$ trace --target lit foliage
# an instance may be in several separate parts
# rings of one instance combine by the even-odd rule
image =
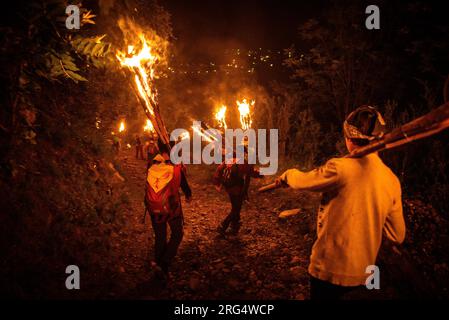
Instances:
[[[73,39],[70,42],[75,51],[79,54],[85,56],[87,60],[93,64],[97,68],[105,67],[108,62],[112,61],[113,58],[112,45],[113,44],[102,41],[106,36],[105,34],[100,36],[88,37],[84,37],[78,36]]]
[[[35,66],[36,74],[49,80],[54,81],[65,79],[70,79],[76,83],[80,81],[87,81],[82,71],[83,66],[89,67],[91,65],[98,68],[105,67],[108,62],[112,61],[111,44],[103,41],[106,35],[90,36],[86,37],[81,35],[72,36],[72,33],[62,27],[67,16],[60,14],[65,12],[66,1],[61,0],[49,2],[43,2],[39,4],[30,4],[36,12],[34,19],[39,23],[31,25],[36,31],[36,37],[47,39],[47,37],[42,37],[41,34],[49,34],[50,36],[45,44],[40,48],[40,52],[35,57]],[[80,27],[86,29],[88,25],[94,25],[96,15],[79,4],[81,16]]]

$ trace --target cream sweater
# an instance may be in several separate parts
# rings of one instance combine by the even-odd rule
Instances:
[[[281,177],[291,188],[320,192],[324,192],[317,218],[317,239],[313,247],[308,272],[314,277],[337,285],[348,286],[364,285],[369,274],[365,273],[367,266],[374,265],[381,243],[383,231],[388,239],[396,243],[402,243],[405,236],[405,225],[402,211],[401,190],[400,182],[394,174],[382,161],[376,153],[360,158],[335,158],[330,160],[323,166],[307,173],[294,169],[287,170]]]

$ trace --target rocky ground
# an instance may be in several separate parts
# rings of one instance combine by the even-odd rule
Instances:
[[[218,237],[215,229],[231,208],[225,194],[217,192],[210,182],[215,166],[188,166],[188,178],[193,194],[193,201],[188,204],[183,201],[185,220],[185,235],[171,269],[171,276],[167,286],[155,278],[150,262],[153,256],[153,235],[149,218],[143,225],[143,192],[145,180],[145,160],[135,160],[131,152],[124,152],[120,157],[122,173],[126,180],[126,192],[129,198],[128,208],[123,212],[125,224],[119,231],[112,234],[111,261],[119,261],[110,277],[110,285],[104,287],[98,293],[101,297],[151,299],[306,299],[310,296],[307,269],[311,249],[315,234],[315,214],[319,199],[318,195],[285,189],[263,194],[257,193],[256,189],[263,184],[270,182],[270,178],[253,180],[250,192],[250,201],[244,205],[242,212],[242,227],[239,236]],[[420,234],[412,220],[408,224],[412,229],[403,248],[383,247],[379,259],[382,275],[382,290],[367,296],[365,292],[354,292],[353,298],[373,297],[382,299],[391,298],[423,297],[437,289],[428,283],[425,266],[433,266],[429,260],[423,266],[413,262],[415,255],[422,255],[422,248],[416,248],[412,238]],[[281,211],[300,207],[300,214],[282,220],[277,216]],[[412,216],[414,203],[405,201],[406,214]],[[438,269],[441,274],[447,275],[447,264],[439,263]]]

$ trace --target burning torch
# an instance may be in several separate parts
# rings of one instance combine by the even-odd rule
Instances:
[[[251,100],[249,103],[246,98],[241,101],[236,101],[237,104],[240,117],[241,126],[243,130],[247,130],[247,129],[251,128],[252,122],[251,116],[251,112],[250,108],[254,106],[255,104],[255,100]]]
[[[150,41],[143,32],[139,32],[134,45],[129,45],[126,51],[118,51],[116,56],[122,66],[127,68],[133,76],[135,82],[131,82],[131,86],[148,119],[159,137],[162,143],[170,147],[169,135],[162,119],[157,101],[157,92],[154,87],[155,71],[155,67],[161,57],[157,50],[157,45],[156,41]],[[123,31],[126,22],[120,19],[119,24]]]

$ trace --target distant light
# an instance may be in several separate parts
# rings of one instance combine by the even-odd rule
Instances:
[[[124,121],[121,121],[120,125],[119,126],[119,132],[121,132],[125,131],[125,125]]]

